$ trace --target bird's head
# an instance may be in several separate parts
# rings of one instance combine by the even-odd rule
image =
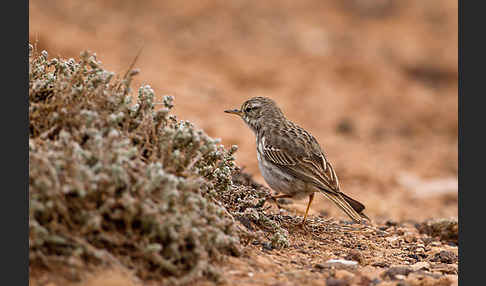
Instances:
[[[283,113],[273,100],[269,98],[263,97],[255,97],[248,100],[243,103],[240,109],[225,110],[226,113],[235,114],[241,117],[246,124],[254,131],[256,132],[263,126],[264,122],[269,120],[272,118],[283,117]]]

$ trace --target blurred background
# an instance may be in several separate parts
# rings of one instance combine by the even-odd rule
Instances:
[[[260,183],[264,182],[258,170],[254,136],[239,118],[223,113],[223,109],[238,108],[244,100],[256,96],[267,96],[277,101],[287,117],[312,133],[327,153],[339,177],[343,191],[367,205],[367,214],[376,221],[397,220],[420,220],[435,217],[457,217],[458,127],[458,1],[430,1],[356,0],[329,1],[315,0],[220,1],[210,0],[186,1],[140,1],[118,0],[90,1],[60,0],[29,0],[29,39],[39,50],[46,49],[51,57],[77,58],[82,50],[94,51],[107,69],[123,75],[139,51],[144,48],[135,66],[141,70],[133,85],[134,93],[142,83],[151,85],[159,96],[171,95],[175,97],[175,114],[181,119],[193,122],[213,137],[221,138],[225,146],[238,145],[237,163]],[[310,215],[330,215],[344,219],[344,214],[320,196],[312,206]],[[293,202],[288,208],[298,214],[304,213],[307,200]]]

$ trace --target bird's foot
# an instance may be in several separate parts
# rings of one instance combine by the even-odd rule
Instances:
[[[303,220],[299,225],[299,226],[306,234],[310,232],[310,230],[306,223],[306,220]]]

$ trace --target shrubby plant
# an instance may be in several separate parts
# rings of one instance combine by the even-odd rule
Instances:
[[[29,217],[30,261],[48,262],[51,257],[77,257],[84,261],[96,263],[108,261],[108,257],[113,256],[127,266],[137,269],[137,274],[144,278],[167,276],[188,279],[213,271],[208,262],[224,254],[238,254],[238,240],[232,220],[221,206],[202,193],[214,193],[231,188],[231,173],[235,168],[233,154],[237,148],[225,150],[216,139],[211,138],[188,122],[177,121],[176,117],[169,114],[174,102],[172,96],[165,96],[160,103],[156,102],[154,91],[147,85],[140,87],[136,101],[132,103],[130,85],[134,72],[129,72],[124,78],[115,79],[114,74],[103,69],[95,54],[82,53],[78,62],[73,59],[49,59],[46,51],[36,55],[31,53],[29,69],[29,138],[30,212]]]
[[[132,99],[131,80],[139,72],[132,69],[121,78],[103,68],[95,53],[81,52],[79,60],[50,58],[45,50],[38,54],[30,45],[29,59],[29,226],[30,262],[48,266],[53,260],[73,266],[88,266],[115,263],[134,270],[141,279],[155,279],[166,278],[175,283],[187,283],[202,275],[217,280],[219,273],[213,265],[225,255],[239,255],[241,244],[257,238],[248,222],[261,231],[275,248],[286,247],[288,232],[280,227],[278,222],[266,216],[262,207],[269,192],[241,174],[234,162],[235,145],[228,149],[189,122],[177,120],[170,112],[174,104],[172,96],[164,96],[159,103],[150,85],[140,86],[136,97]],[[237,221],[247,222],[247,228],[236,227]]]

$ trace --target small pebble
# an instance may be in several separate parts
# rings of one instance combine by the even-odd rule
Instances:
[[[392,280],[396,279],[396,276],[399,275],[407,276],[408,274],[412,272],[412,270],[410,267],[404,266],[395,266],[397,267],[392,267],[382,273],[382,277],[388,277],[392,279]]]
[[[326,286],[348,286],[350,285],[348,281],[340,279],[336,279],[331,277],[327,279],[326,280]]]
[[[331,264],[342,264],[348,266],[356,266],[358,263],[355,261],[346,260],[342,259],[331,259],[327,261],[326,262],[326,263]]]
[[[399,275],[395,275],[395,279],[399,280],[403,280],[407,278],[406,277],[405,275],[397,274]]]
[[[314,268],[321,269],[325,269],[326,268],[325,265],[318,263],[314,265]]]
[[[457,260],[458,259],[456,254],[450,251],[443,250],[435,254],[431,261],[444,263],[449,264],[455,263]]]
[[[428,262],[422,261],[423,262],[418,262],[410,266],[413,271],[416,271],[425,269],[429,269],[430,265]]]
[[[385,268],[391,266],[387,263],[382,261],[378,262],[376,262],[371,265],[375,267]]]
[[[351,279],[356,275],[348,271],[343,269],[340,269],[335,271],[335,277],[338,279],[349,280]]]
[[[416,240],[416,238],[414,234],[409,232],[406,232],[404,235],[404,237],[405,241],[409,243],[417,241]]]
[[[345,258],[345,259],[350,260],[356,261],[361,264],[363,263],[364,259],[363,255],[359,251],[355,250],[350,250]]]
[[[272,244],[268,242],[264,242],[266,243],[262,243],[262,249],[265,250],[272,251],[273,249]]]
[[[346,268],[353,268],[351,269],[357,268],[359,262],[347,260],[341,259],[331,259],[327,261],[326,260],[325,266],[330,267],[334,267],[339,269]]]

